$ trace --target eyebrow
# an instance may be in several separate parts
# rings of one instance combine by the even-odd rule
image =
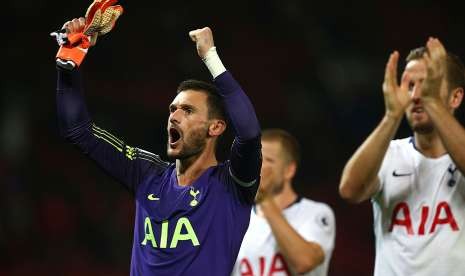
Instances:
[[[178,106],[181,108],[189,108],[193,110],[197,110],[197,109],[194,105],[188,104],[180,104],[178,105],[174,104],[170,104],[169,107],[170,111],[173,107],[174,108]]]
[[[275,158],[268,156],[263,156],[263,159],[269,161],[275,161]]]

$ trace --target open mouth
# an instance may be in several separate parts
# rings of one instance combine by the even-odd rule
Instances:
[[[181,138],[181,134],[179,130],[173,127],[170,127],[169,130],[169,141],[170,145],[175,145]]]
[[[417,113],[418,114],[423,112],[424,111],[422,107],[415,107],[412,109],[412,113]]]

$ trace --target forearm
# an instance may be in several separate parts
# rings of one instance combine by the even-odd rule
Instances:
[[[73,141],[79,134],[77,133],[84,128],[90,128],[91,120],[84,101],[82,94],[81,79],[79,71],[77,69],[70,71],[57,68],[57,89],[56,98],[59,129],[62,136]]]
[[[440,137],[442,142],[448,153],[454,161],[456,165],[462,173],[465,173],[465,130],[456,118],[446,109],[445,105],[438,101],[425,101],[424,106],[426,111],[429,115]]]
[[[366,200],[376,192],[378,185],[378,179],[377,175],[391,140],[393,139],[402,119],[385,115],[381,122],[365,141],[357,150],[347,163],[343,171],[339,191],[342,197],[353,202],[360,202]]]
[[[282,213],[272,198],[265,198],[260,204],[261,209],[270,226],[278,245],[280,251],[294,271],[300,274],[308,272],[314,269],[324,261],[325,255],[321,246],[316,243],[305,240],[288,222],[282,214]]]
[[[225,68],[216,52],[216,48],[212,47],[208,52],[204,60],[206,65],[214,78],[214,82],[219,91],[220,95],[222,96],[225,109],[236,137],[242,141],[257,138],[260,134],[260,126],[254,109],[250,100],[238,83],[233,77]]]

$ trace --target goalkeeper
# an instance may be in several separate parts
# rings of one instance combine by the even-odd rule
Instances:
[[[172,163],[162,161],[158,155],[129,145],[125,141],[97,126],[92,120],[86,106],[80,81],[80,64],[92,43],[95,33],[85,33],[92,19],[73,19],[64,25],[64,31],[55,33],[61,46],[57,56],[57,108],[60,133],[131,192],[135,200],[136,210],[130,275],[230,275],[244,235],[248,227],[251,210],[259,183],[261,156],[260,128],[252,104],[242,89],[223,65],[214,46],[212,31],[208,27],[192,31],[188,34],[195,43],[198,54],[211,73],[214,85],[199,80],[187,80],[180,84],[169,107],[167,153]],[[235,135],[228,160],[223,163],[218,162],[215,156],[215,144],[226,128],[227,117]],[[110,28],[114,25],[115,18],[110,21]],[[106,12],[99,7],[101,13]]]

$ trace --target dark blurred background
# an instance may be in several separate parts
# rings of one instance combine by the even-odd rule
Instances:
[[[337,190],[342,168],[349,157],[381,119],[384,109],[381,88],[385,62],[390,52],[396,48],[404,58],[409,50],[423,44],[430,35],[438,36],[450,51],[465,57],[463,28],[465,21],[462,10],[452,2],[423,0],[360,1],[242,0],[224,2],[205,0],[196,2],[170,1],[125,1],[125,12],[112,33],[100,39],[96,47],[90,51],[82,67],[88,104],[96,124],[125,139],[127,143],[165,156],[166,126],[169,102],[173,99],[178,83],[187,78],[210,80],[209,73],[200,60],[187,34],[192,29],[205,26],[212,27],[218,52],[227,68],[231,70],[251,98],[263,128],[276,127],[283,128],[294,134],[302,144],[303,163],[294,185],[301,194],[315,200],[327,202],[335,211],[337,222],[336,246],[331,260],[330,275],[372,275],[374,260],[371,204],[350,205],[340,199]],[[1,45],[0,154],[0,275],[128,275],[132,240],[134,210],[132,197],[122,187],[102,172],[73,147],[65,143],[58,135],[55,107],[55,89],[56,77],[54,59],[57,47],[49,33],[59,28],[66,20],[83,15],[91,1],[19,1],[7,0],[0,18],[4,31]],[[403,123],[397,137],[411,135],[407,125]],[[224,141],[223,157],[231,139],[230,135]]]

